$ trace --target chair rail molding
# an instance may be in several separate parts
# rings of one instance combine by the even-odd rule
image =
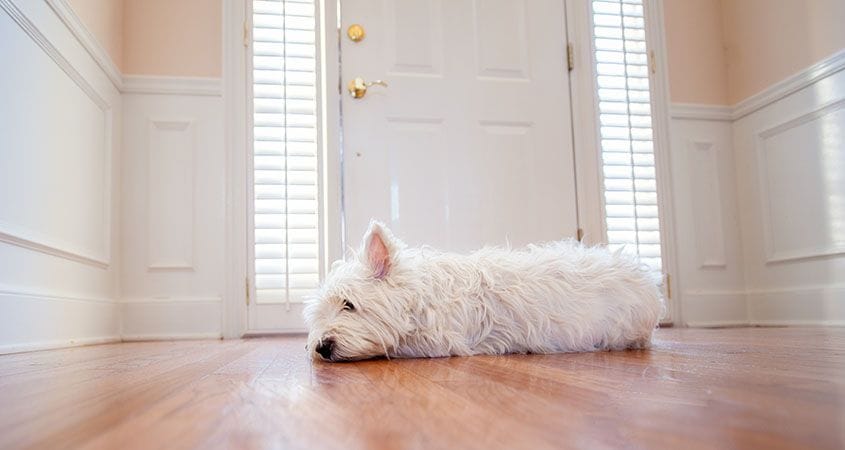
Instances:
[[[841,50],[810,66],[733,105],[719,105],[675,102],[671,103],[670,116],[675,119],[704,120],[734,122],[780,100],[840,71],[845,70],[845,50]]]
[[[223,95],[223,86],[221,78],[189,77],[163,76],[141,75],[125,75],[123,78],[123,86],[121,92],[125,94],[150,94],[173,95],[202,96],[208,96],[219,97]]]
[[[123,85],[123,76],[111,57],[69,5],[66,0],[45,0],[58,17],[66,26],[82,46],[90,55],[107,76],[117,90],[121,92]]]

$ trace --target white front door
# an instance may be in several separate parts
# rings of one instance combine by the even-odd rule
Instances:
[[[449,250],[468,250],[487,245],[520,245],[575,236],[577,228],[577,218],[563,0],[344,0],[341,5],[342,105],[343,122],[344,196],[347,245],[357,245],[371,218],[382,220],[400,237],[412,245],[426,244]],[[347,83],[358,76],[369,82],[382,79],[388,86],[373,85],[362,98],[352,98],[346,90]],[[351,24],[358,24],[366,31],[363,39],[356,43],[345,34]]]

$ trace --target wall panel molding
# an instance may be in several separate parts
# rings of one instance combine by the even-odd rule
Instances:
[[[47,235],[24,225],[0,221],[0,241],[26,249],[105,269],[109,267],[111,256],[111,208],[112,198],[111,173],[113,146],[113,105],[103,97],[68,59],[46,36],[44,32],[11,0],[0,0],[0,7],[20,28],[90,100],[103,113],[103,177],[104,189],[103,198],[102,249],[87,248],[83,245]]]
[[[799,248],[783,249],[778,249],[777,242],[781,241],[774,236],[774,218],[771,211],[773,199],[771,196],[769,186],[771,182],[780,182],[781,180],[773,179],[769,172],[768,165],[769,156],[767,150],[766,140],[775,137],[780,136],[789,131],[823,118],[828,115],[833,114],[845,107],[845,98],[822,105],[758,132],[754,138],[758,169],[758,188],[760,192],[760,203],[764,242],[767,264],[808,259],[845,254],[845,239],[841,242],[832,242],[827,245],[819,246],[808,244]],[[788,149],[793,152],[799,149]]]
[[[157,118],[148,118],[147,137],[148,174],[147,181],[147,240],[148,270],[194,270],[194,242],[196,209],[195,204],[197,168],[197,141],[195,119]]]
[[[72,244],[55,241],[46,236],[42,236],[17,226],[0,221],[0,241],[9,244],[26,249],[103,269],[107,269],[110,264],[109,259],[88,250],[75,248]]]
[[[725,236],[723,230],[724,225],[722,217],[723,206],[721,199],[721,189],[718,152],[713,141],[697,140],[688,140],[689,156],[689,172],[691,176],[691,189],[692,201],[696,205],[693,209],[694,221],[696,229],[695,237],[699,264],[699,268],[713,268],[724,269],[727,265],[725,253]]]

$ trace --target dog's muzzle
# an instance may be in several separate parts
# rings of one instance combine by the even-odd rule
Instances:
[[[324,360],[331,360],[334,351],[335,345],[334,339],[330,338],[325,338],[318,343],[315,349],[316,353],[320,355]]]

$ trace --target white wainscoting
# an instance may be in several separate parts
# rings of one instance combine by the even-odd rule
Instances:
[[[121,314],[123,339],[220,337],[222,332],[222,299],[226,284],[224,270],[225,218],[225,165],[222,96],[193,95],[193,88],[182,93],[124,94],[124,155],[122,195],[122,227],[124,236],[121,278],[122,295]],[[146,80],[152,85],[168,85],[167,80]]]
[[[0,109],[0,132],[3,136],[3,149],[0,158],[0,239],[27,246],[33,250],[42,251],[102,267],[108,266],[110,258],[110,214],[112,135],[112,105],[80,73],[75,67],[13,3],[4,3],[3,8],[7,14],[0,15],[0,38],[10,53],[5,59],[16,62],[3,67],[0,95],[6,105],[16,105]]]
[[[46,1],[0,0],[0,58],[5,62],[0,77],[0,93],[4,106],[0,111],[0,289],[0,353],[115,340],[119,338],[116,278],[118,270],[115,266],[119,237],[115,216],[119,203],[111,188],[119,183],[122,107],[120,94],[105,73]]]
[[[672,163],[675,203],[676,241],[680,275],[677,285],[681,301],[681,323],[692,326],[736,325],[747,321],[741,240],[737,209],[731,122],[706,106],[694,112],[688,105],[683,115],[674,115],[671,123]]]
[[[733,125],[746,272],[747,288],[749,292],[749,320],[753,323],[782,324],[805,323],[832,323],[845,321],[845,296],[841,287],[845,282],[845,110],[845,65],[840,64],[839,69],[816,81],[738,119]]]
[[[845,125],[845,51],[839,52],[731,108],[683,104],[672,105],[673,168],[675,173],[683,323],[694,326],[737,325],[845,325]]]

